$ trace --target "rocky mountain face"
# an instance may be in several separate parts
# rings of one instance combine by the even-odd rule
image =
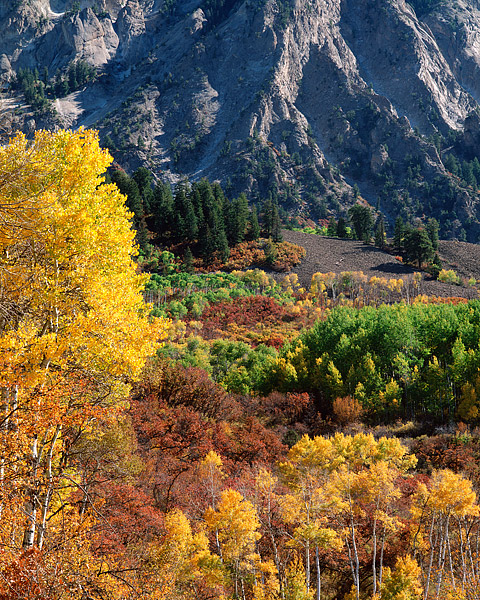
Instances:
[[[231,194],[244,190],[259,200],[271,191],[288,211],[316,218],[344,212],[360,195],[393,220],[398,213],[409,219],[434,216],[441,221],[443,235],[479,241],[480,205],[475,178],[476,156],[480,155],[480,1],[476,0],[412,0],[413,5],[400,0],[80,0],[0,0],[0,76],[3,83],[4,122],[31,133],[36,127],[96,127],[118,163],[130,171],[143,164],[161,178],[174,182],[185,177],[219,179]],[[50,110],[31,110],[14,81],[20,69],[42,72]],[[55,77],[60,80],[74,61],[83,61],[97,68],[96,80],[63,95],[48,91]]]

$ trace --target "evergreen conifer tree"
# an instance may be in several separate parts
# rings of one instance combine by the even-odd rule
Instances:
[[[344,218],[340,217],[337,224],[337,236],[341,238],[345,238],[347,235],[346,222]]]
[[[273,202],[272,219],[272,230],[271,235],[273,242],[277,243],[282,241],[283,237],[281,231],[281,222],[279,214],[278,204],[276,200]]]
[[[249,237],[253,240],[258,240],[260,236],[260,227],[258,221],[258,216],[256,206],[253,206],[251,210],[249,222],[250,222],[249,233]]]
[[[263,204],[262,210],[263,216],[263,232],[265,237],[269,239],[272,235],[273,223],[273,201],[271,193],[269,191],[268,195]]]
[[[362,240],[366,242],[370,241],[373,222],[373,217],[370,208],[359,203],[357,203],[350,208],[349,212],[356,236],[357,240]]]
[[[233,199],[228,208],[227,215],[227,231],[229,242],[233,245],[240,243],[245,239],[246,230],[248,218],[248,202],[245,194],[242,193],[238,198]]]
[[[194,269],[194,261],[192,252],[189,246],[188,246],[184,254],[183,261],[183,266],[184,270],[188,273],[193,273]]]
[[[153,193],[150,208],[150,214],[147,223],[152,232],[159,236],[161,240],[166,240],[167,236],[172,234],[173,220],[173,196],[170,186],[159,181],[155,187]]]
[[[220,196],[217,188],[217,196],[216,198],[209,183],[205,178],[198,183],[194,187],[198,193],[198,198],[203,214],[203,221],[199,230],[199,248],[201,253],[205,260],[211,260],[215,252],[218,252],[223,261],[228,258],[229,252],[224,220],[223,207],[223,192]]]
[[[407,258],[412,262],[417,261],[418,267],[421,268],[422,263],[432,258],[434,254],[433,248],[429,237],[425,229],[418,228],[420,229],[412,229],[405,234],[404,245],[405,251],[407,254]]]
[[[173,210],[173,239],[176,241],[183,241],[190,242],[194,240],[198,230],[196,218],[191,201],[187,192],[187,181],[182,181],[177,184],[175,191]]]
[[[329,220],[327,230],[327,235],[330,236],[336,236],[337,234],[337,223],[334,216],[332,215]]]
[[[151,212],[151,205],[153,201],[153,190],[152,186],[153,182],[153,176],[151,172],[144,167],[140,167],[133,175],[133,178],[137,184],[142,201],[145,214]]]
[[[375,231],[375,246],[383,249],[386,244],[386,237],[384,217],[381,213],[377,220]]]

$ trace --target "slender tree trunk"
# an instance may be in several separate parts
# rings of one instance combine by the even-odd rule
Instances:
[[[54,482],[52,467],[52,462],[54,450],[61,431],[61,426],[57,424],[47,457],[47,473],[48,483],[46,492],[41,505],[41,515],[37,533],[37,545],[40,550],[43,545],[46,528],[46,524],[47,516],[51,500],[53,494]]]
[[[307,593],[310,589],[310,545],[308,540],[307,539],[305,548],[306,554],[306,575]]]
[[[450,568],[450,572],[453,589],[457,588],[456,587],[453,565],[451,550],[449,536],[447,536],[447,545],[449,564]],[[463,562],[463,554],[462,556],[462,564]]]
[[[353,516],[352,515],[351,519],[352,545],[354,553],[355,565],[355,576],[356,596],[356,600],[359,600],[360,596],[359,568],[359,559],[357,547],[356,542],[355,530],[355,526]]]
[[[321,573],[320,569],[319,552],[318,546],[316,546],[316,567],[317,577],[316,596],[316,600],[321,600]]]
[[[441,586],[443,578],[443,574],[447,544],[448,530],[448,516],[444,526],[442,523],[441,530],[440,543],[439,547],[438,566],[438,572],[436,590],[436,598],[439,598]]]
[[[4,437],[8,429],[9,413],[9,389],[6,387],[2,387],[0,397],[0,417],[3,419],[0,426],[0,431],[2,438]],[[2,515],[4,507],[4,494],[5,472],[5,459],[2,451],[0,458],[0,519]],[[5,447],[5,439],[0,439],[1,446]]]
[[[29,497],[25,505],[25,512],[27,516],[27,525],[25,529],[22,547],[26,550],[32,548],[34,544],[37,520],[37,510],[38,502],[36,484],[36,479],[38,467],[38,441],[36,436],[35,436],[32,443],[31,460],[32,467],[31,480],[31,485],[28,493]]]
[[[435,519],[436,518],[432,517],[432,521],[430,529],[429,537],[430,551],[429,566],[428,566],[426,582],[424,588],[424,599],[426,600],[428,596],[429,589],[432,569],[434,556],[434,549],[435,547],[433,539],[433,531],[434,527]]]
[[[380,555],[379,576],[379,587],[381,588],[383,576],[383,564],[384,550],[386,535],[386,528],[385,525],[383,530],[382,537],[382,541]]]
[[[377,592],[377,574],[376,570],[377,554],[377,534],[376,532],[377,520],[376,516],[374,519],[372,536],[373,542],[373,552],[372,563],[373,585],[373,595],[375,596]],[[377,503],[376,510],[378,510],[378,498]]]
[[[352,578],[356,589],[358,589],[356,577],[355,565],[353,560],[351,546],[348,540],[348,536],[346,534],[345,539],[345,544],[347,548],[350,566],[352,574]]]

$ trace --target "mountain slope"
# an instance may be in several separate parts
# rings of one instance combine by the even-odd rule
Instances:
[[[38,126],[95,126],[119,163],[132,170],[142,164],[173,183],[183,177],[220,179],[231,193],[246,190],[255,198],[272,191],[288,210],[319,218],[332,212],[340,214],[354,201],[359,191],[374,207],[377,203],[392,221],[397,213],[409,218],[434,215],[441,220],[443,234],[477,241],[480,233],[478,196],[475,183],[462,168],[462,161],[469,162],[480,152],[480,121],[476,113],[480,99],[480,11],[477,2],[447,0],[431,12],[422,13],[422,0],[414,1],[418,11],[402,0],[247,0],[159,1],[126,0],[69,2],[41,0],[0,2],[0,25],[9,33],[0,40],[0,69],[4,81],[11,81],[20,68],[48,69],[49,79],[66,73],[72,61],[84,60],[98,69],[98,80],[53,101],[54,115],[24,113],[11,116],[14,125],[29,131]],[[460,164],[460,171],[451,175],[445,166],[450,155]],[[7,88],[14,102],[22,104],[20,90]]]

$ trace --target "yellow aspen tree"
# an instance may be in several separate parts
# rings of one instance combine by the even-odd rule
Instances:
[[[299,557],[296,554],[293,559],[286,568],[285,600],[313,600],[313,591],[309,591],[306,584],[306,576],[303,564]]]
[[[5,523],[4,514],[0,512],[2,535],[8,531],[10,547],[27,550],[35,546],[42,548],[46,539],[48,516],[55,491],[65,470],[60,457],[66,430],[91,428],[97,419],[116,413],[128,392],[127,380],[138,376],[147,356],[153,353],[165,329],[163,320],[151,321],[141,293],[147,278],[137,273],[133,259],[135,255],[134,236],[123,197],[114,185],[105,185],[103,174],[113,160],[107,151],[101,150],[96,132],[81,129],[77,131],[37,132],[32,142],[20,133],[0,150],[0,411],[0,434],[2,445],[0,460],[0,511],[7,511],[7,504],[20,506],[13,522]],[[76,479],[69,473],[69,481],[73,485]]]
[[[210,496],[211,507],[215,510],[221,486],[221,482],[226,476],[222,469],[223,463],[220,456],[216,452],[212,450],[205,457],[201,462],[199,466],[199,475],[202,478]],[[222,556],[221,547],[218,534],[218,530],[215,530],[215,535],[217,550],[220,557]]]
[[[222,554],[222,560],[225,566],[233,572],[235,598],[239,597],[240,589],[243,598],[245,598],[245,580],[248,573],[254,574],[261,558],[255,551],[255,543],[262,536],[258,532],[260,525],[255,508],[252,503],[244,499],[240,493],[232,489],[223,490],[216,511],[210,506],[205,513],[205,521],[208,529],[213,532],[217,530]]]
[[[211,506],[215,509],[217,500],[221,486],[221,482],[226,476],[222,469],[223,463],[221,458],[215,451],[211,450],[199,464],[199,475],[204,481],[210,497]]]
[[[274,560],[277,572],[280,573],[281,567],[281,560],[276,535],[276,529],[274,525],[274,517],[278,515],[281,499],[277,491],[278,483],[278,478],[272,475],[270,471],[261,468],[255,479],[255,504],[257,511],[257,515],[261,523],[261,527],[265,534],[269,538],[274,557]]]
[[[283,496],[281,502],[283,517],[287,523],[297,524],[294,533],[293,545],[303,546],[305,553],[305,571],[307,591],[310,591],[311,567],[311,548],[315,550],[317,581],[317,599],[320,595],[321,584],[319,558],[319,548],[326,548],[330,547],[338,549],[341,545],[336,533],[330,528],[326,527],[326,517],[331,509],[331,503],[325,492],[325,484],[331,471],[336,467],[331,440],[321,437],[310,438],[306,434],[289,452],[287,462],[279,464],[284,481],[292,492]]]
[[[208,546],[208,540],[204,532],[193,533],[190,522],[181,510],[174,510],[166,515],[165,522],[166,534],[161,544],[152,543],[148,549],[146,563],[138,583],[142,593],[148,592],[150,598],[157,600],[190,599],[194,593],[195,584],[203,579],[213,587],[217,587],[219,592],[223,580],[220,562],[218,558],[211,555]]]
[[[374,588],[381,582],[383,563],[383,550],[387,534],[397,530],[399,522],[394,515],[394,502],[399,494],[394,480],[416,464],[416,460],[397,439],[380,438],[377,442],[372,435],[358,434],[354,436],[346,436],[339,433],[330,438],[304,436],[289,452],[286,462],[279,465],[287,485],[293,493],[285,495],[283,502],[285,520],[299,523],[296,532],[297,540],[303,539],[306,553],[306,568],[307,586],[310,579],[310,547],[315,539],[316,549],[330,546],[334,551],[342,547],[337,538],[341,535],[346,548],[353,581],[355,598],[360,598],[360,565],[358,523],[365,519],[367,510],[373,513],[372,524],[372,564]],[[320,586],[318,555],[317,551],[317,599]]]
[[[281,594],[278,576],[278,572],[276,567],[272,561],[267,561],[259,563],[258,568],[260,572],[260,577],[257,577],[253,586],[253,600],[277,600]]]
[[[377,597],[374,593],[373,600],[417,600],[422,597],[423,591],[419,581],[421,573],[420,568],[414,559],[409,556],[398,558],[394,569],[385,568],[384,579],[382,583],[380,593]]]
[[[476,559],[470,543],[471,528],[471,518],[477,520],[480,513],[472,483],[461,475],[447,469],[435,471],[429,485],[420,484],[413,500],[411,511],[413,520],[417,527],[414,539],[414,557],[418,559],[421,565],[425,600],[429,595],[431,586],[434,586],[434,598],[441,598],[444,573],[448,573],[450,581],[449,586],[453,589],[458,588],[465,590],[469,579],[478,579],[474,563]],[[460,556],[460,564],[456,564],[454,553],[456,547]]]
[[[383,549],[387,533],[397,531],[400,522],[392,515],[392,504],[399,495],[394,483],[398,476],[416,464],[416,458],[408,454],[406,449],[397,438],[382,438],[376,442],[372,435],[358,434],[352,437],[337,434],[331,440],[341,461],[327,484],[330,496],[336,505],[334,512],[337,525],[344,533],[344,541],[347,548],[354,586],[356,599],[360,599],[360,569],[358,527],[359,521],[365,517],[367,508],[373,512],[372,535],[372,570],[374,591],[377,589],[377,580],[381,584],[383,564]],[[380,556],[378,557],[378,543],[380,539]]]

